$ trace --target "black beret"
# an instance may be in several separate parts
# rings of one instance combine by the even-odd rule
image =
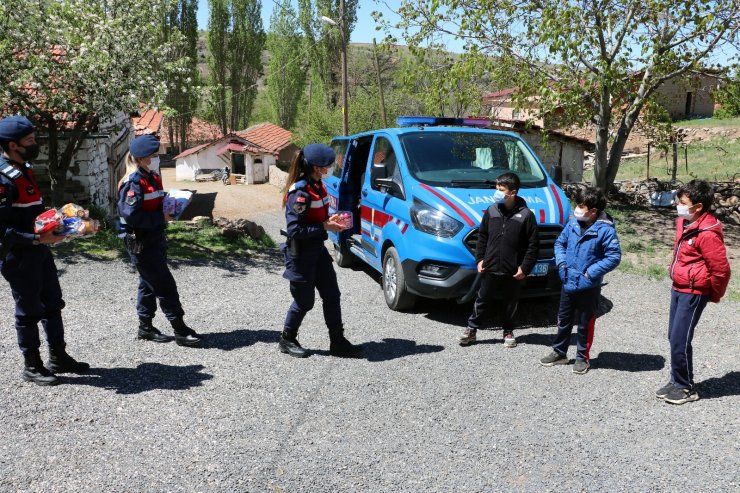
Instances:
[[[303,151],[306,161],[311,165],[321,167],[326,167],[332,165],[335,160],[335,153],[332,148],[324,144],[309,144],[304,147]]]
[[[16,115],[4,118],[5,119],[0,120],[0,141],[17,141],[27,136],[35,131],[35,127],[32,122],[25,117]]]
[[[129,151],[134,158],[142,158],[150,156],[159,150],[160,144],[159,140],[151,134],[135,137],[130,146]]]

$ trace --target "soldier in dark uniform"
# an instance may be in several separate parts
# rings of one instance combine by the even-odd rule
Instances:
[[[158,342],[169,342],[173,338],[160,332],[152,323],[156,311],[158,298],[161,308],[174,330],[177,345],[193,347],[202,345],[202,341],[198,334],[183,322],[184,311],[181,305],[175,281],[167,265],[165,229],[168,220],[163,211],[164,192],[160,175],[149,170],[148,166],[159,150],[159,141],[152,135],[143,135],[134,139],[130,146],[126,174],[120,182],[117,205],[126,246],[133,264],[140,275],[137,300],[137,310],[139,318],[138,338]]]
[[[35,180],[30,162],[38,157],[39,147],[35,139],[35,127],[26,117],[12,116],[0,120],[0,210],[0,271],[10,285],[15,304],[15,322],[19,347],[24,357],[25,365],[22,375],[23,379],[41,385],[55,385],[60,382],[54,373],[83,373],[89,370],[89,364],[77,361],[66,353],[61,309],[65,306],[52,254],[47,245],[61,241],[63,237],[50,232],[39,235],[34,233],[35,218],[45,210],[39,188]],[[39,321],[45,331],[50,353],[48,368],[44,366],[40,356]]]
[[[313,309],[316,289],[322,298],[324,318],[329,330],[331,355],[349,357],[359,355],[362,347],[353,345],[345,338],[340,305],[340,293],[331,257],[324,244],[328,237],[327,231],[341,231],[344,227],[336,216],[328,216],[328,197],[322,179],[335,159],[335,152],[324,144],[310,144],[302,151],[297,151],[292,161],[286,185],[287,192],[283,200],[287,224],[286,229],[287,242],[280,246],[284,254],[286,270],[282,276],[290,281],[290,290],[294,300],[288,311],[279,343],[280,351],[296,357],[305,357],[309,353],[298,343],[297,336],[300,325],[307,312]]]

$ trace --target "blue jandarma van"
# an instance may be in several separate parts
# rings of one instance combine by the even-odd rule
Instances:
[[[481,120],[426,117],[400,117],[397,122],[400,128],[389,128],[333,139],[332,145],[338,157],[331,174],[325,181],[330,201],[330,212],[351,211],[354,216],[354,227],[341,233],[330,233],[337,264],[345,268],[358,259],[368,264],[381,273],[386,304],[393,310],[410,309],[417,296],[438,299],[456,299],[461,302],[473,299],[479,283],[474,256],[478,230],[484,211],[492,204],[496,178],[504,172],[515,172],[521,180],[520,194],[537,218],[539,229],[539,260],[526,282],[524,296],[539,296],[559,293],[560,283],[554,263],[554,243],[570,214],[569,202],[527,144],[516,134],[480,128]]]

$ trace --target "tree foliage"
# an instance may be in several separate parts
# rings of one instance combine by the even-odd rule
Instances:
[[[197,14],[198,0],[176,0],[172,4],[163,21],[162,31],[163,41],[168,42],[173,34],[177,36],[183,35],[183,42],[175,49],[169,53],[172,60],[186,59],[186,66],[182,71],[169,74],[167,85],[169,91],[166,99],[169,137],[169,142],[181,151],[188,147],[187,138],[187,130],[192,120],[193,113],[197,110],[200,97],[199,86],[200,79],[197,67],[198,57],[197,49],[198,37]]]
[[[716,118],[732,118],[740,116],[740,68],[737,68],[733,76],[722,85],[715,95],[715,102],[721,106],[715,111]]]
[[[267,48],[269,52],[269,70],[267,78],[267,92],[273,111],[273,116],[275,123],[284,128],[292,128],[295,123],[299,103],[303,94],[306,80],[304,48],[295,11],[291,5],[290,0],[285,0],[273,10],[270,23],[270,32],[267,39]]]
[[[586,2],[570,0],[403,0],[399,9],[400,23],[385,23],[386,27],[400,29],[407,44],[414,49],[433,46],[440,35],[451,36],[465,43],[459,71],[449,73],[450,77],[468,78],[485,71],[500,84],[517,88],[516,103],[523,108],[535,106],[540,116],[557,118],[558,125],[594,123],[596,150],[593,185],[606,190],[615,179],[626,140],[646,105],[665,81],[702,68],[702,63],[723,46],[736,46],[740,21],[740,4],[735,0],[595,0]]]
[[[129,113],[138,110],[140,102],[152,104],[162,103],[167,92],[167,75],[184,71],[187,63],[171,55],[182,39],[173,33],[168,42],[161,42],[161,20],[169,10],[169,0],[109,0],[105,2],[90,2],[78,0],[59,0],[51,2],[28,0],[0,3],[0,107],[31,117],[48,137],[49,153],[49,172],[52,190],[52,203],[59,205],[63,200],[68,171],[72,158],[87,135],[98,128],[99,123],[107,121],[121,112]],[[130,41],[135,39],[135,49]]]

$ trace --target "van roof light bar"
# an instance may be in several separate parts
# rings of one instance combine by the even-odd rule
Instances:
[[[460,118],[444,117],[422,116],[399,116],[396,121],[396,122],[399,127],[421,126],[443,126],[447,125],[452,126],[463,126],[486,127],[490,126],[490,120],[487,118]]]

